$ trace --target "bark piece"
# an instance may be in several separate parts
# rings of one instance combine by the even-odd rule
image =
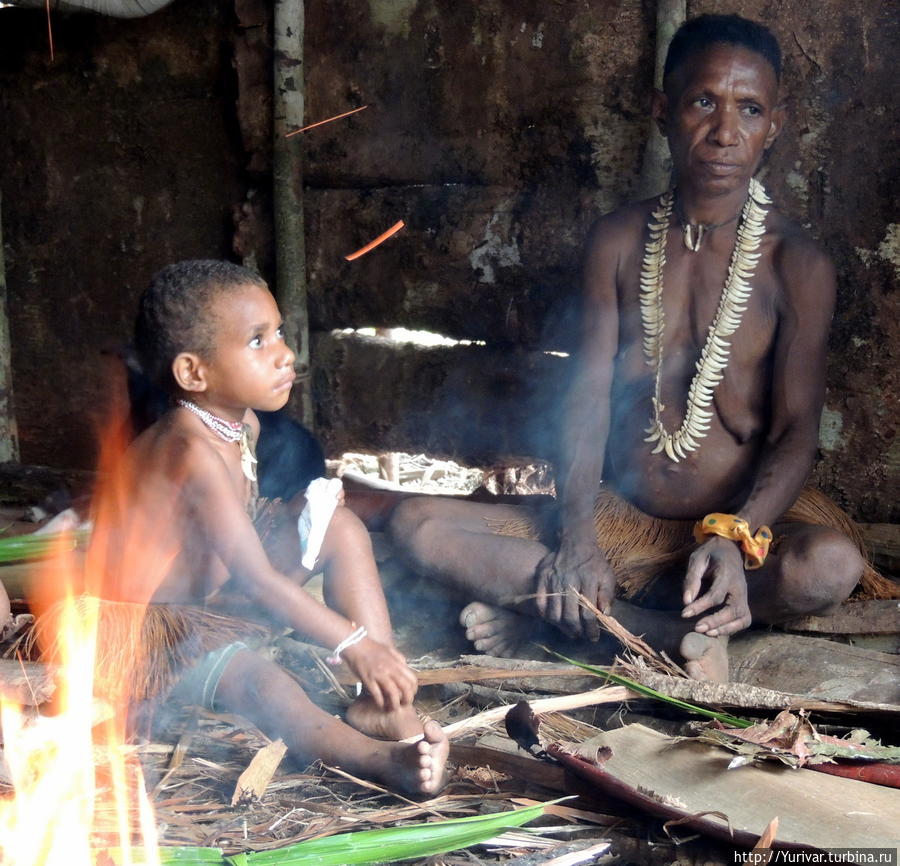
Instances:
[[[288,747],[279,739],[268,744],[258,751],[249,764],[239,777],[236,786],[231,802],[231,806],[255,802],[261,799],[278,766],[286,753]]]
[[[900,826],[895,819],[900,807],[900,791],[814,772],[771,765],[726,771],[730,758],[695,742],[679,742],[641,725],[631,725],[597,736],[612,752],[601,767],[552,743],[547,750],[568,768],[592,781],[595,786],[665,820],[690,818],[686,825],[705,834],[751,848],[759,839],[759,827],[768,825],[774,812],[780,819],[775,847],[845,848],[850,847],[896,847],[900,842]],[[727,820],[714,814],[723,812]]]

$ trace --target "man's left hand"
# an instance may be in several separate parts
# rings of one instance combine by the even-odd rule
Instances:
[[[684,618],[695,617],[712,608],[720,608],[713,613],[699,620],[694,627],[695,631],[714,637],[730,635],[747,628],[752,622],[747,596],[747,585],[740,548],[734,542],[714,535],[697,548],[690,557],[684,583],[683,599],[685,606],[682,612]],[[708,587],[703,594],[699,595],[704,581],[708,581]]]

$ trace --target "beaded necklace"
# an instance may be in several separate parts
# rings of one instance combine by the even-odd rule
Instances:
[[[229,443],[240,442],[241,467],[243,474],[252,482],[256,481],[255,465],[257,461],[250,446],[249,433],[249,426],[240,422],[228,420],[214,414],[190,401],[178,398],[175,402],[195,415],[221,439]]]
[[[766,210],[762,205],[771,203],[761,184],[751,178],[747,198],[741,212],[735,243],[718,307],[696,366],[696,372],[689,387],[685,414],[681,426],[673,433],[668,433],[662,421],[661,384],[663,356],[664,313],[662,299],[666,241],[674,202],[674,189],[662,195],[648,225],[649,235],[642,263],[640,301],[643,330],[643,350],[648,364],[656,367],[652,419],[644,442],[657,443],[652,453],[664,452],[672,461],[677,462],[699,448],[700,441],[707,435],[713,414],[710,408],[715,389],[723,377],[728,364],[731,346],[728,339],[739,327],[752,290],[751,282],[760,254],[758,250],[765,231]]]

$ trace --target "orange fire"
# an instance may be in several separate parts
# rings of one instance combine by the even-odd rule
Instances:
[[[107,595],[105,560],[107,545],[96,543],[112,512],[124,505],[127,485],[122,458],[126,438],[122,424],[113,423],[104,442],[93,516],[96,527],[86,558],[70,549],[48,559],[28,599],[36,612],[53,610],[52,638],[57,687],[54,715],[0,700],[0,726],[4,753],[14,790],[13,798],[0,800],[0,866],[94,866],[98,864],[159,864],[155,823],[136,750],[125,743],[129,671],[97,668],[98,608],[95,597]],[[115,536],[147,578],[142,604],[146,604],[173,557],[172,550],[162,551],[147,526],[130,526]],[[134,604],[137,631],[143,615],[143,606]]]

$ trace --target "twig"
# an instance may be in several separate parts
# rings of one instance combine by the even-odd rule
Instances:
[[[400,220],[383,233],[361,248],[354,252],[345,256],[346,261],[352,261],[364,255],[372,250],[404,228],[405,222]]]
[[[286,134],[285,138],[301,133],[314,128],[343,118],[357,113],[369,107],[368,104],[314,123],[313,123],[292,131]]]
[[[54,44],[51,19],[50,6],[50,0],[46,0],[46,11],[50,57],[51,62],[55,60]]]

